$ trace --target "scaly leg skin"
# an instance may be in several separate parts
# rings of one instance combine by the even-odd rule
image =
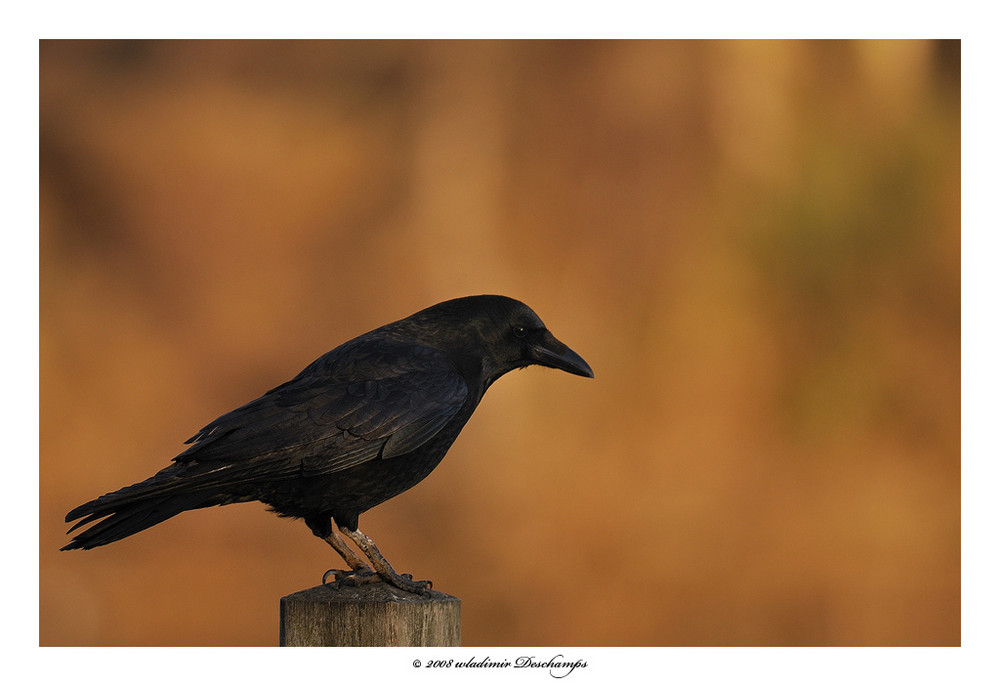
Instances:
[[[380,552],[374,542],[358,529],[353,531],[345,527],[340,527],[340,531],[349,538],[359,547],[369,560],[378,576],[400,589],[411,593],[428,594],[433,582],[428,580],[413,581],[411,575],[401,575],[396,572],[391,565]]]
[[[332,574],[335,584],[338,589],[345,584],[357,586],[378,581],[380,577],[355,553],[348,546],[346,542],[336,532],[332,532],[322,539],[334,548],[349,565],[351,570],[343,570],[331,569],[324,573],[322,581],[324,585],[328,583],[328,579]]]

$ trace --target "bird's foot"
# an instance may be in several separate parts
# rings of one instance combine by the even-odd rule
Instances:
[[[432,584],[430,580],[413,581],[412,575],[407,574],[399,575],[381,553],[373,541],[358,529],[352,529],[341,525],[340,531],[357,545],[368,559],[372,567],[383,580],[399,589],[412,593],[429,595]]]
[[[405,591],[420,594],[428,594],[433,584],[430,580],[413,581],[411,574],[397,574],[393,572],[384,575],[376,573],[370,569],[348,570],[330,569],[324,573],[322,580],[323,585],[331,585],[338,589],[347,586],[359,587],[360,586],[383,581]]]
[[[322,583],[325,585],[332,585],[339,589],[344,586],[353,586],[358,587],[363,585],[380,581],[380,577],[370,569],[350,570],[345,570],[331,569],[323,574]],[[332,576],[333,578],[332,582],[327,580]]]
[[[429,580],[414,581],[411,574],[397,574],[393,571],[391,574],[385,573],[380,573],[379,576],[388,583],[402,590],[412,593],[428,595],[430,591],[433,583]]]

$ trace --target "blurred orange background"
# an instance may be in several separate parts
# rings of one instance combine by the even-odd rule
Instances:
[[[592,381],[534,367],[496,383],[444,462],[424,483],[362,516],[361,525],[397,568],[462,598],[464,645],[959,645],[960,636],[960,43],[952,41],[599,41],[233,41],[42,41],[40,45],[41,284],[40,643],[44,645],[277,645],[279,597],[314,585],[339,559],[300,522],[278,519],[257,503],[190,512],[121,542],[87,552],[63,552],[68,509],[161,469],[201,425],[295,375],[315,357],[358,334],[444,299],[476,293],[503,293],[523,300],[596,370]]]

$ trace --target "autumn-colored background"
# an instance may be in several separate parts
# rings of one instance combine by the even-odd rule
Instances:
[[[361,524],[398,568],[463,599],[464,645],[957,645],[960,641],[960,307],[959,44],[955,42],[444,42],[83,42],[40,42],[41,284],[40,641],[42,645],[276,645],[279,597],[312,586],[339,559],[303,525],[249,504],[187,513],[117,544],[87,552],[62,552],[69,508],[159,470],[206,422],[291,377],[316,356],[360,333],[452,296],[495,291],[522,299],[595,368],[593,381],[533,367],[497,382],[443,463],[423,484],[361,517]]]

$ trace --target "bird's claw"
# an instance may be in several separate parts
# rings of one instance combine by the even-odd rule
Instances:
[[[365,584],[378,582],[381,578],[370,569],[356,570],[345,570],[331,569],[323,574],[322,583],[325,585],[332,585],[338,589],[345,585],[358,587]],[[329,576],[333,576],[333,582],[328,582]]]
[[[387,582],[407,592],[422,594],[429,594],[433,583],[429,580],[414,581],[411,574],[398,574],[393,578],[385,578]]]
[[[411,574],[398,574],[384,577],[369,569],[355,570],[348,570],[330,569],[323,574],[322,583],[338,589],[347,586],[359,587],[363,585],[384,581],[395,587],[408,592],[427,595],[432,587],[432,582],[428,580],[414,581]]]

